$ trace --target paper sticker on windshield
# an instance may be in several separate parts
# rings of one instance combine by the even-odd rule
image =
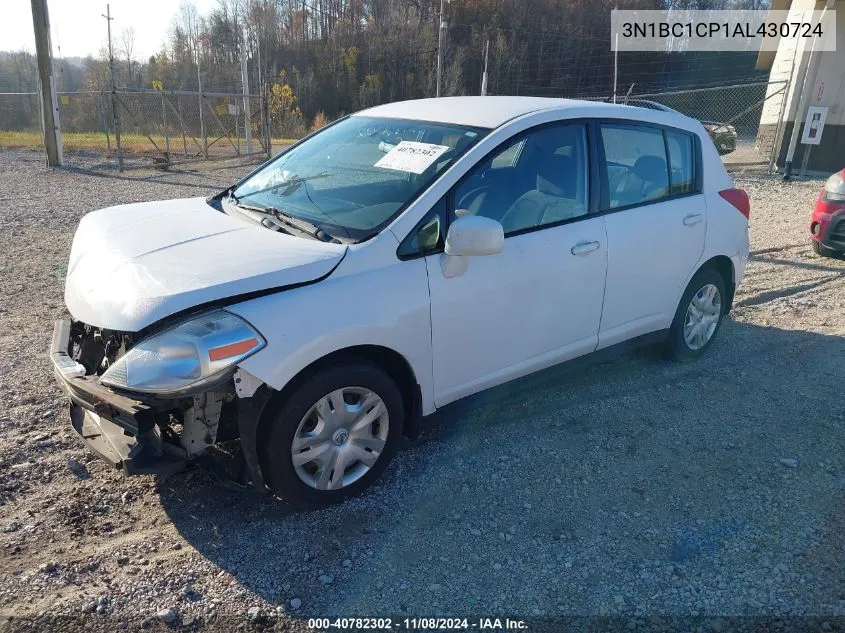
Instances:
[[[373,166],[377,167],[412,173],[421,174],[429,167],[443,154],[451,148],[447,146],[408,141],[401,141]]]

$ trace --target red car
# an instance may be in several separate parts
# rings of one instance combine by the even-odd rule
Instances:
[[[845,254],[845,168],[829,177],[817,200],[810,224],[810,231],[814,253],[828,257],[836,257]]]

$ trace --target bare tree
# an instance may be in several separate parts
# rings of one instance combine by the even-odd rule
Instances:
[[[11,53],[12,64],[17,80],[17,91],[22,92],[36,90],[38,85],[37,66],[34,55],[24,49]]]
[[[133,59],[135,43],[135,32],[134,27],[130,27],[123,30],[120,37],[121,47],[126,59],[127,69],[127,85],[130,86],[133,84]]]
[[[310,120],[320,111],[331,117],[379,102],[431,96],[434,91],[441,0],[217,0],[201,16],[191,0],[181,0],[162,51],[146,62],[134,59],[134,32],[125,30],[118,45],[121,69],[136,86],[143,71],[173,88],[197,88],[199,63],[205,91],[231,92],[240,88],[240,52],[245,31],[250,83],[259,87],[269,82],[292,91],[305,119]],[[485,45],[489,38],[489,93],[559,96],[608,95],[614,83],[614,57],[610,49],[609,12],[615,7],[625,9],[762,7],[770,0],[460,0],[446,5],[443,51],[443,94],[477,94],[481,82]],[[719,53],[703,54],[632,52],[619,57],[619,85],[632,85],[642,92],[676,89],[698,84],[744,80],[757,74],[754,54]],[[9,83],[26,84],[21,72],[7,72]],[[88,73],[90,83],[99,83],[99,71]]]

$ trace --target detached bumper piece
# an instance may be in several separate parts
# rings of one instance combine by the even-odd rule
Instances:
[[[129,475],[153,474],[166,475],[180,472],[186,468],[186,460],[176,454],[171,455],[166,451],[169,447],[151,432],[148,437],[131,436],[124,428],[104,418],[75,404],[71,404],[70,413],[72,427],[89,449],[105,461]]]
[[[184,450],[165,441],[156,422],[158,416],[168,416],[175,403],[171,401],[141,400],[117,393],[105,387],[94,377],[86,376],[84,368],[73,360],[69,354],[71,322],[66,319],[55,323],[51,345],[50,355],[58,383],[71,399],[70,416],[72,427],[89,448],[104,460],[128,474],[171,474],[183,470],[186,466]]]

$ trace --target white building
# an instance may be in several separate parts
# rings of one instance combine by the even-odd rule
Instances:
[[[771,0],[771,10],[823,10],[827,5],[828,11],[836,10],[836,51],[814,51],[812,56],[817,58],[818,69],[814,81],[808,77],[806,86],[802,86],[811,57],[810,49],[796,39],[782,39],[777,52],[763,51],[758,55],[757,69],[770,71],[770,83],[762,113],[758,137],[759,144],[768,146],[771,139],[775,138],[774,154],[779,168],[784,166],[796,118],[802,120],[808,106],[826,106],[828,110],[821,141],[816,147],[798,143],[792,161],[794,170],[801,166],[806,151],[811,147],[807,169],[825,172],[834,172],[845,167],[845,0]],[[802,88],[809,92],[802,114],[798,112]],[[776,93],[784,88],[787,92],[785,105]],[[777,124],[783,114],[783,125]]]

